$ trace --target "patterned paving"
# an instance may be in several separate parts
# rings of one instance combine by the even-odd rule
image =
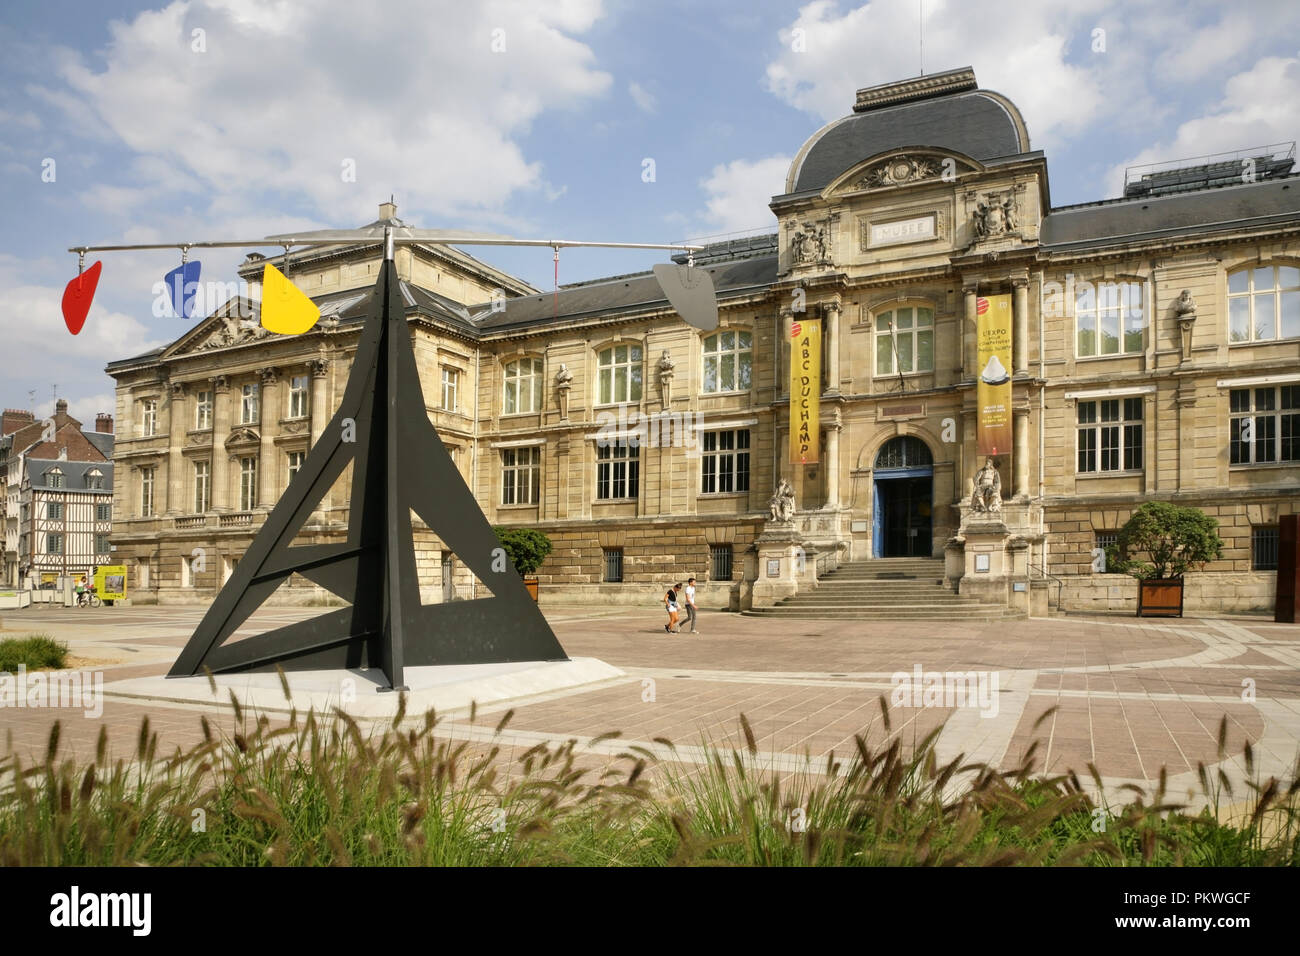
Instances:
[[[896,733],[907,747],[944,722],[939,755],[987,761],[1008,769],[1019,765],[1035,741],[1034,766],[1052,773],[1076,772],[1086,780],[1092,763],[1111,788],[1128,781],[1148,785],[1166,768],[1172,792],[1194,788],[1198,762],[1243,777],[1242,744],[1252,742],[1258,774],[1290,775],[1300,748],[1300,628],[1249,618],[1152,621],[1100,616],[990,622],[768,620],[721,613],[703,614],[700,636],[666,635],[658,614],[641,608],[547,614],[569,655],[599,657],[625,671],[628,677],[598,687],[487,708],[471,727],[465,714],[443,714],[449,734],[484,740],[505,709],[516,711],[502,740],[508,754],[544,741],[579,740],[594,758],[614,755],[634,743],[665,752],[655,741],[672,740],[684,761],[698,759],[702,742],[743,747],[737,716],[744,712],[758,741],[760,763],[788,769],[852,754],[856,734],[875,746]],[[68,641],[75,659],[107,680],[164,673],[202,613],[200,608],[161,608],[12,611],[5,616],[5,636],[40,632]],[[0,708],[0,727],[19,754],[43,754],[52,721],[62,717],[61,753],[88,753],[105,725],[116,754],[132,756],[141,719],[147,714],[166,751],[198,740],[198,707],[140,705],[109,697],[97,718],[59,709]],[[984,702],[940,697],[908,706],[893,700],[886,729],[879,698],[891,699],[898,671],[910,675],[920,672],[983,677]],[[248,634],[318,613],[320,609],[263,609],[247,624]],[[1227,716],[1227,759],[1220,763],[1217,734]],[[609,731],[620,731],[619,739],[586,743]]]

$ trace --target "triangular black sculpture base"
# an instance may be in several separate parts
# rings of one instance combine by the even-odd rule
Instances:
[[[215,672],[381,668],[392,687],[402,687],[404,666],[568,660],[567,656],[516,571],[499,550],[499,542],[426,413],[394,263],[384,261],[341,405],[174,664],[168,677],[195,676],[207,669]],[[412,510],[492,592],[491,597],[429,605],[421,604],[413,545]],[[253,612],[294,572],[350,602],[352,606],[223,645]],[[342,544],[290,547],[290,543],[350,461],[353,465],[348,537]]]

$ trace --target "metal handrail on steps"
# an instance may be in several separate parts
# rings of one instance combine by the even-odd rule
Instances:
[[[1057,587],[1057,595],[1056,606],[1058,610],[1063,610],[1061,603],[1061,595],[1064,582],[1062,578],[1048,572],[1044,568],[1031,563],[1027,563],[1027,568],[1031,571],[1037,570],[1041,574],[1044,579],[1050,579],[1056,583]]]

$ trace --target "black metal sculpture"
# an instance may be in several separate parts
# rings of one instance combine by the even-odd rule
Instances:
[[[271,513],[167,676],[248,671],[381,668],[391,688],[402,688],[405,666],[567,660],[566,654],[516,572],[426,414],[390,242],[340,408]],[[413,547],[412,510],[493,593],[490,597],[428,605],[421,604]],[[224,644],[285,579],[296,572],[351,603],[350,607]],[[290,543],[350,461],[353,469],[348,535],[345,543],[291,547]]]

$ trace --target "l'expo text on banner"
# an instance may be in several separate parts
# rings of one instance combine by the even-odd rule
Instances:
[[[810,464],[819,462],[820,444],[819,419],[819,407],[821,384],[821,325],[819,320],[798,319],[791,323],[790,399],[790,459],[792,464]]]
[[[982,457],[1010,458],[1012,445],[1011,390],[1012,313],[1011,296],[1005,294],[978,298],[976,306],[978,375],[977,386],[977,452]]]

